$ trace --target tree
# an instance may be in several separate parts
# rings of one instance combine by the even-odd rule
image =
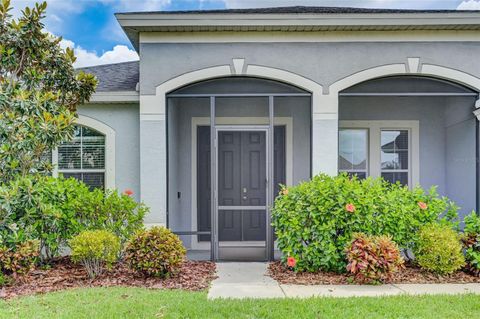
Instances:
[[[24,176],[28,174],[52,170],[51,165],[45,155],[61,143],[72,139],[77,106],[88,101],[95,90],[97,80],[93,75],[75,71],[73,64],[76,59],[71,48],[62,49],[60,45],[61,38],[45,32],[43,22],[47,6],[46,2],[35,4],[34,8],[25,8],[18,19],[12,18],[10,0],[0,0],[0,170],[0,182],[5,182],[19,175]]]

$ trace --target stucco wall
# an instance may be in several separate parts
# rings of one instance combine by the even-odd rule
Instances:
[[[427,43],[415,42],[406,43],[402,42],[390,43],[381,42],[323,43],[215,43],[206,44],[192,43],[174,44],[140,43],[140,86],[141,94],[155,94],[155,87],[172,78],[188,72],[204,68],[231,63],[232,58],[245,58],[245,63],[249,64],[266,66],[291,71],[315,81],[326,87],[338,80],[357,72],[370,68],[383,65],[406,62],[407,57],[419,57],[421,63],[439,65],[456,69],[475,75],[480,76],[480,64],[476,62],[480,51],[480,42],[447,42]]]
[[[115,140],[115,182],[116,188],[122,191],[128,188],[134,191],[136,200],[140,199],[140,177],[139,142],[139,108],[138,104],[87,104],[79,107],[78,113],[95,119],[111,127],[115,132],[116,137]]]
[[[419,69],[433,74],[443,72],[442,76],[456,78],[460,81],[469,82],[478,89],[480,85],[480,80],[469,77],[469,74],[480,78],[480,65],[476,62],[480,49],[480,42],[361,42],[257,43],[140,43],[140,88],[142,117],[154,119],[158,122],[156,127],[145,120],[145,125],[141,124],[141,134],[146,140],[141,140],[144,167],[149,168],[149,173],[142,178],[142,188],[163,191],[165,178],[161,172],[151,176],[151,170],[159,165],[166,167],[159,159],[166,154],[158,127],[165,126],[163,93],[177,88],[174,84],[182,85],[189,82],[184,79],[192,77],[191,72],[209,68],[205,73],[197,72],[193,76],[201,74],[206,77],[218,71],[222,76],[231,75],[224,70],[231,70],[233,74],[239,74],[253,66],[261,66],[269,69],[256,68],[256,76],[262,76],[261,71],[269,72],[268,76],[281,81],[283,76],[289,77],[290,83],[301,82],[305,84],[303,88],[314,87],[312,102],[313,107],[312,122],[312,172],[324,172],[334,174],[337,168],[338,122],[336,90],[357,82],[351,76],[372,68],[386,66],[382,71],[384,75],[411,72],[408,58],[413,58],[413,69],[418,57]],[[454,181],[456,176],[460,174],[461,164],[455,170],[452,165],[447,172],[444,164],[438,159],[435,164],[424,169],[425,173],[423,180],[427,183],[434,182],[447,191],[446,184],[448,180]],[[442,153],[443,162],[447,162],[447,153],[454,153],[453,143],[450,147],[444,142],[453,140],[454,136],[461,136],[461,132],[451,129],[443,132],[444,137],[443,142],[432,136],[432,143],[423,145],[424,148],[438,154]],[[141,196],[152,205],[152,221],[161,223],[164,219],[166,198],[160,199],[148,191]],[[430,119],[431,129],[438,128],[441,119],[433,115]],[[245,67],[241,70],[237,70],[232,62],[234,58],[243,60]],[[362,79],[372,76],[373,72],[360,73]],[[439,176],[437,171],[443,164],[443,172]],[[156,91],[159,86],[174,78],[160,89]],[[473,196],[465,194],[469,201],[473,200]],[[330,89],[336,94],[328,95]],[[336,82],[346,77],[347,81]],[[471,150],[466,146],[461,151]],[[441,150],[442,146],[452,151]],[[210,69],[218,65],[218,69]],[[435,66],[445,68],[439,70]],[[465,126],[463,130],[471,130]],[[338,84],[330,88],[333,83]],[[475,170],[469,172],[474,175]],[[424,134],[430,134],[427,130]]]
[[[422,187],[427,188],[437,184],[439,193],[449,197],[462,207],[461,213],[466,214],[475,208],[476,200],[475,189],[475,120],[472,113],[473,98],[417,97],[340,97],[340,120],[419,120],[420,160],[420,183]]]

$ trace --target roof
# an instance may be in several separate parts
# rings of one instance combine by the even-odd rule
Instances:
[[[97,86],[96,92],[105,92],[128,91],[136,91],[137,84],[139,81],[139,61],[131,61],[133,62],[128,62],[100,65],[76,69],[81,70],[87,73],[91,73],[95,75],[99,82]]]
[[[116,15],[141,14],[191,14],[303,14],[307,13],[314,14],[358,14],[381,13],[399,14],[406,13],[447,13],[472,12],[472,10],[428,10],[406,9],[388,9],[366,8],[342,7],[329,7],[307,6],[290,6],[288,7],[279,7],[257,8],[235,9],[200,10],[170,11],[155,11],[133,12],[119,13]]]
[[[176,32],[293,32],[338,31],[401,31],[424,30],[480,30],[480,11],[466,10],[414,10],[392,9],[379,9],[340,7],[321,7],[295,6],[289,7],[192,11],[161,11],[139,12],[116,13],[116,18],[132,43],[138,50],[139,32],[160,32],[165,33]]]

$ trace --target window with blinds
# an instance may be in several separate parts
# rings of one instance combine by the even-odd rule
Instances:
[[[99,132],[84,126],[76,126],[74,139],[70,142],[61,144],[58,148],[58,172],[63,174],[64,178],[72,177],[80,180],[92,188],[105,188],[105,136]]]

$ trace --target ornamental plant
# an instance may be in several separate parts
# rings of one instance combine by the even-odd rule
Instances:
[[[349,273],[353,275],[354,281],[358,283],[367,283],[371,284],[384,283],[390,281],[393,275],[404,267],[404,261],[400,253],[398,246],[393,242],[389,236],[370,236],[363,234],[356,234],[351,242],[346,249],[348,264],[346,268]]]
[[[116,235],[120,240],[121,246],[124,247],[125,243],[138,231],[144,228],[143,220],[149,209],[142,203],[138,203],[132,196],[134,191],[128,190],[121,193],[115,190],[106,190],[96,189],[82,195],[79,199],[82,208],[77,217],[86,229],[104,229],[109,231]]]
[[[105,230],[95,230],[91,231],[84,231],[69,241],[69,243],[71,250],[71,257],[74,262],[82,264],[85,268],[89,277],[92,279],[101,274],[105,268],[111,268],[112,264],[117,261],[118,255],[120,251],[120,242],[117,236],[110,232]]]
[[[74,179],[56,178],[38,175],[34,176],[19,177],[0,187],[0,243],[12,249],[25,240],[34,239],[39,241],[42,261],[47,261],[59,254],[61,247],[66,245],[67,240],[79,233],[84,228],[78,216],[82,208],[81,198],[88,195],[89,191],[88,187],[83,183]]]
[[[284,188],[276,199],[272,211],[272,224],[277,234],[277,245],[284,255],[283,263],[289,255],[296,259],[295,271],[326,271],[345,272],[347,262],[345,247],[352,241],[354,233],[363,233],[367,235],[388,235],[405,253],[413,248],[418,231],[421,226],[440,220],[453,225],[457,223],[457,206],[446,197],[440,197],[433,186],[428,192],[419,187],[413,189],[397,184],[391,184],[380,178],[376,179],[368,178],[363,180],[343,174],[334,177],[323,174],[292,187]]]
[[[459,234],[449,225],[433,223],[422,227],[419,231],[414,250],[416,261],[422,269],[441,275],[447,275],[452,273],[464,266],[465,260],[462,251],[462,247]]]
[[[28,274],[35,266],[35,264],[39,255],[39,245],[38,241],[34,240],[31,240],[20,243],[18,243],[15,247],[11,248],[4,246],[0,247],[0,273],[10,275],[14,278]]]
[[[0,5],[0,165],[0,183],[14,179],[17,174],[24,176],[31,173],[48,171],[52,169],[44,155],[62,142],[73,139],[73,125],[75,118],[77,105],[87,102],[96,88],[97,81],[93,75],[74,71],[73,64],[76,60],[72,49],[62,49],[60,45],[61,39],[45,31],[43,23],[47,6],[45,2],[36,5],[32,8],[25,8],[19,18],[14,18],[10,13],[12,9],[9,0],[1,0]]]
[[[480,276],[480,217],[474,212],[464,218],[465,227],[464,228],[464,236],[462,240],[464,247],[466,263],[465,267],[468,272],[476,276]]]
[[[58,256],[69,240],[84,230],[108,230],[117,236],[122,244],[137,231],[143,228],[143,219],[148,209],[141,203],[137,203],[131,196],[121,195],[115,190],[105,191],[98,189],[92,191],[84,183],[73,178],[66,179],[62,177],[54,178],[49,176],[33,175],[35,176],[20,177],[0,186],[0,245],[14,249],[18,244],[30,239],[37,239],[40,245],[42,263],[49,262],[53,257]]]
[[[126,246],[124,258],[131,269],[146,276],[163,277],[168,277],[177,273],[186,255],[186,251],[181,241],[178,236],[174,234],[168,229],[164,227],[153,227],[152,229],[140,231],[130,239]]]

